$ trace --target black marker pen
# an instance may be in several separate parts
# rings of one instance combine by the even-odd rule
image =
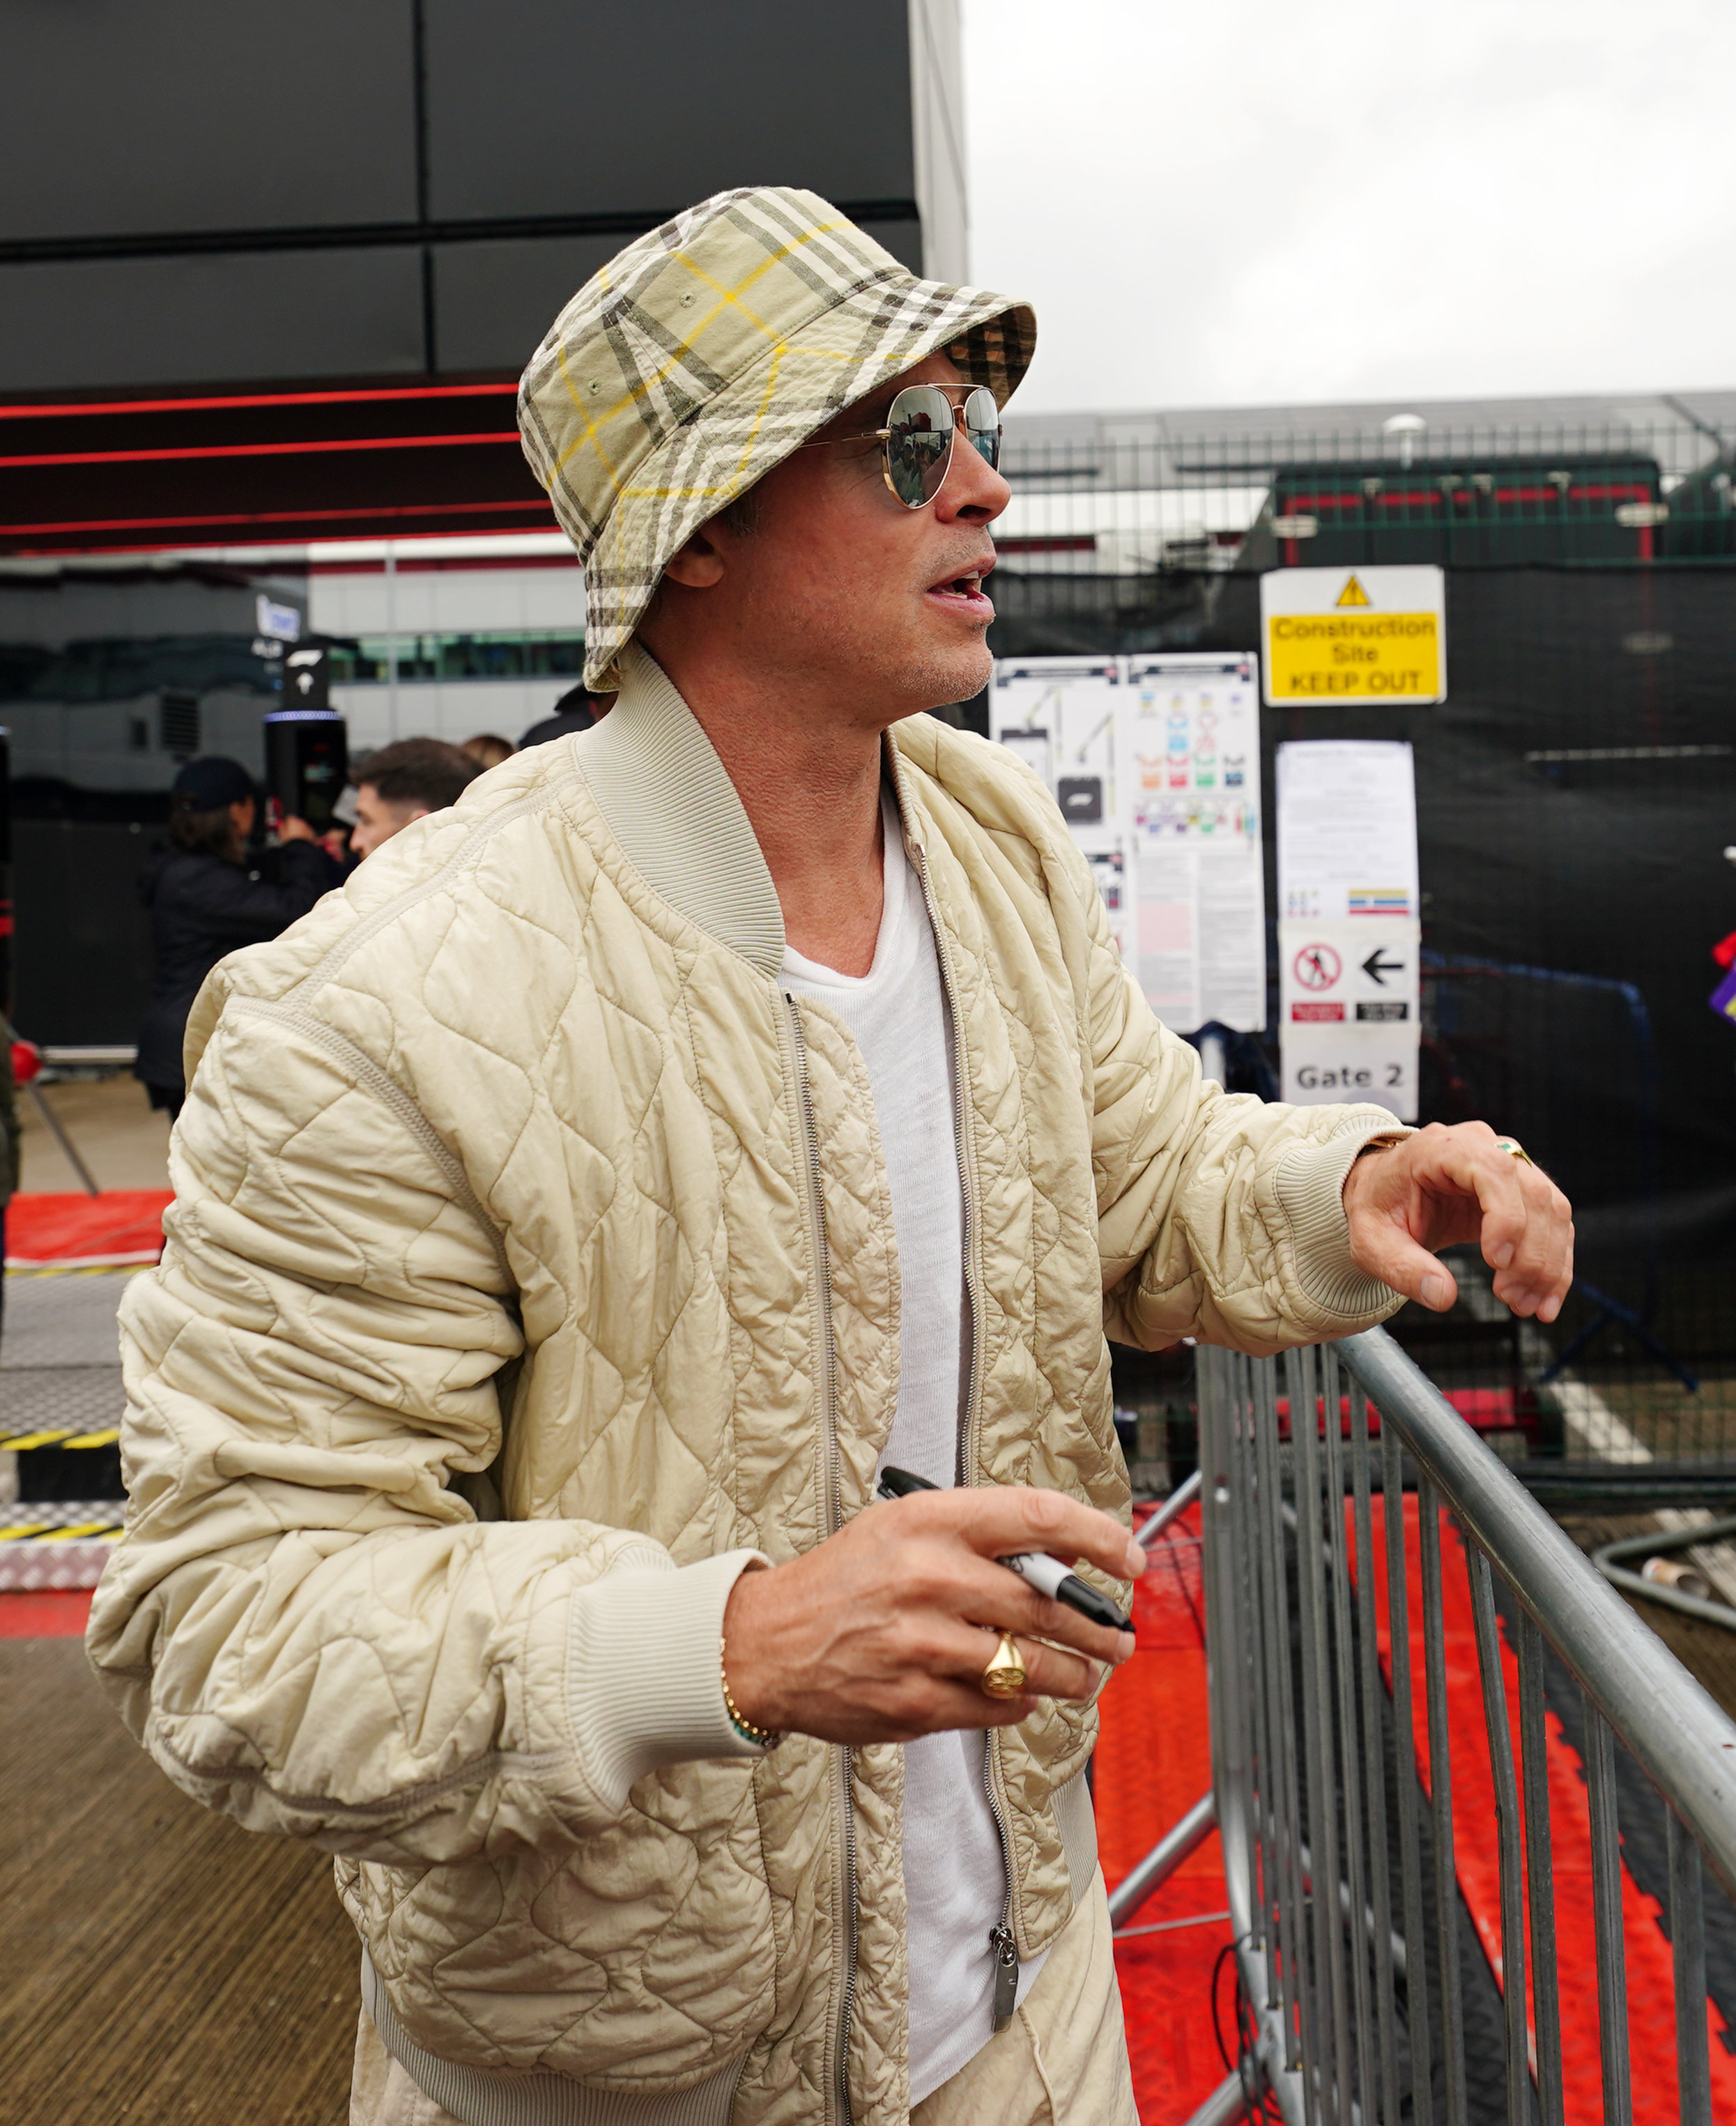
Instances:
[[[1095,1624],[1119,1632],[1130,1632],[1133,1627],[1116,1605],[1057,1560],[1043,1552],[1004,1556],[996,1561],[1018,1575],[1044,1596],[1061,1602]],[[877,1488],[882,1498],[895,1499],[920,1491],[940,1488],[919,1476],[888,1466],[881,1473]]]

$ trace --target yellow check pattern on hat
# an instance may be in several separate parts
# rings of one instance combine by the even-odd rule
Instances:
[[[615,683],[615,659],[641,618],[666,563],[694,532],[846,407],[929,355],[944,351],[972,381],[987,385],[1003,404],[1026,371],[1035,344],[1034,314],[1005,295],[918,279],[826,201],[807,191],[765,187],[719,193],[627,246],[568,303],[525,371],[518,400],[524,452],[585,568],[588,604],[585,681],[594,687]]]

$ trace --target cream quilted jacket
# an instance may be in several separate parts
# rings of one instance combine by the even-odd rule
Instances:
[[[133,1730],[182,1788],[244,1823],[326,1846],[365,1945],[364,1991],[386,2040],[428,2092],[475,2126],[893,2122],[907,2114],[898,1749],[840,1750],[797,1736],[762,1756],[736,1738],[718,1689],[718,1624],[739,1571],[802,1552],[866,1504],[894,1406],[900,1323],[892,1223],[863,1065],[841,1022],[780,990],[781,912],[745,812],[700,726],[650,659],[633,650],[617,707],[594,732],[518,756],[393,841],[283,938],[225,961],[195,1008],[163,1262],[131,1283],[123,1312],[130,1524],[93,1605],[91,1656]],[[1105,1335],[1152,1347],[1190,1335],[1259,1351],[1367,1326],[1398,1303],[1350,1263],[1339,1191],[1380,1109],[1269,1107],[1203,1085],[1193,1051],[1157,1025],[1118,961],[1090,877],[1047,794],[1009,754],[921,716],[896,727],[887,749],[909,847],[929,895],[958,1042],[973,1363],[962,1451],[968,1481],[1042,1484],[1123,1511]],[[1051,1704],[990,1752],[1021,1954],[1052,1941],[1095,1869],[1083,1778],[1095,1714]]]

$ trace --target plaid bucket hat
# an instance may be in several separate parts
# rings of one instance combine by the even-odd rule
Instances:
[[[667,563],[693,533],[844,409],[930,354],[946,352],[970,381],[987,386],[1003,405],[1029,367],[1036,338],[1034,312],[1002,294],[918,279],[825,200],[806,191],[759,187],[718,193],[627,246],[569,301],[530,362],[519,385],[518,418],[524,452],[585,568],[588,603],[585,683],[594,688],[617,683],[615,661],[642,617]]]

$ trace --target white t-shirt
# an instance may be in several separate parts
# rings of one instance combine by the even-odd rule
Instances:
[[[849,1026],[864,1058],[888,1178],[901,1280],[900,1371],[896,1405],[884,1461],[948,1488],[955,1482],[958,1432],[965,1384],[963,1213],[957,1149],[952,1035],[935,945],[919,878],[904,853],[899,816],[889,796],[884,801],[884,905],[873,967],[866,977],[847,977],[786,949],[781,980],[788,990],[821,1001]],[[986,1737],[982,1731],[949,1731],[906,1745],[903,1846],[910,1974],[911,2100],[913,2105],[959,2071],[991,2037],[994,1961],[989,1934],[1000,1920],[1005,1897],[1005,1864],[985,1786]],[[1020,1967],[1021,2001],[1042,1964],[1040,1955]]]

